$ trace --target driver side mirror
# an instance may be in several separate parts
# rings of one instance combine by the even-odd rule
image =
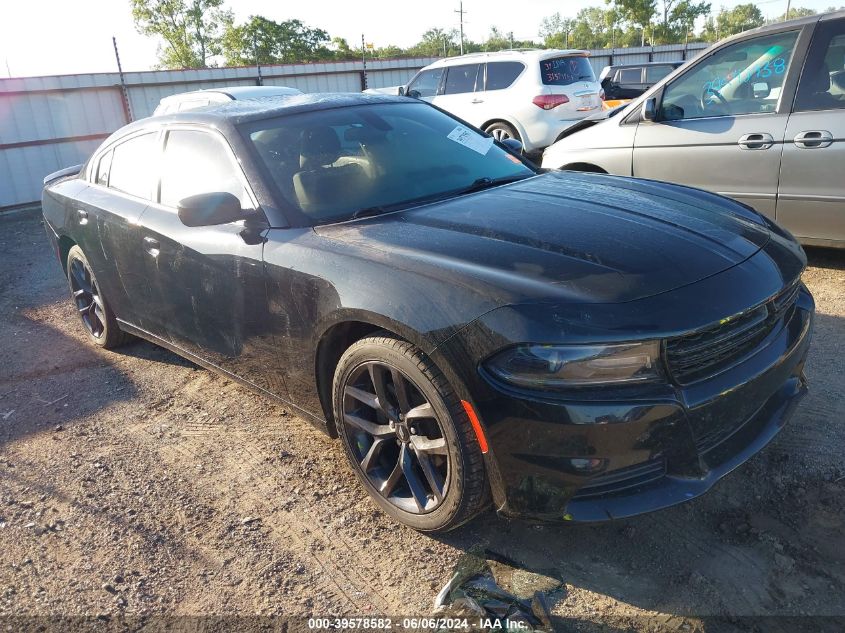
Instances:
[[[186,226],[195,227],[225,224],[247,218],[247,214],[242,208],[239,199],[231,193],[225,192],[216,192],[193,195],[185,198],[177,202],[177,210],[180,221]]]
[[[405,94],[405,87],[403,86],[399,86],[398,91],[398,95],[400,96],[404,96]]]
[[[645,100],[642,109],[641,119],[647,121],[655,121],[657,117],[657,100],[654,96]]]

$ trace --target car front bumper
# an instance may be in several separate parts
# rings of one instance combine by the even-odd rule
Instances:
[[[699,496],[765,446],[785,424],[807,389],[803,371],[811,337],[814,305],[811,295],[803,287],[794,309],[751,356],[725,372],[687,386],[675,386],[660,395],[579,399],[544,399],[496,389],[501,395],[478,402],[479,414],[488,424],[493,490],[498,512],[504,516],[575,522],[597,522],[628,517],[668,507]]]

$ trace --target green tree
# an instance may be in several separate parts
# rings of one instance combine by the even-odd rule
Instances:
[[[551,16],[544,18],[541,23],[539,34],[546,48],[553,48],[564,49],[569,48],[570,39],[575,26],[575,20],[568,18],[563,18],[560,13],[556,13]]]
[[[229,23],[222,39],[222,51],[227,65],[274,64],[323,60],[335,58],[335,53],[328,48],[330,41],[329,33],[321,29],[308,27],[296,19],[276,22],[260,16],[250,16],[246,23],[236,26]]]
[[[640,45],[644,47],[646,40],[646,35],[650,28],[651,24],[657,13],[657,0],[606,0],[607,4],[612,4],[614,8],[618,11],[623,20],[640,32]]]
[[[697,19],[710,13],[711,4],[705,1],[681,0],[663,0],[660,24],[655,26],[654,43],[659,44],[667,44],[684,42],[692,31]]]
[[[233,12],[222,9],[223,0],[131,0],[132,14],[137,31],[145,35],[159,37],[164,40],[164,46],[160,46],[158,52],[160,68],[198,68],[210,66],[212,57],[221,54],[221,42],[224,31],[233,21]]]
[[[816,14],[816,11],[808,8],[800,7],[791,7],[788,12],[785,19],[789,20],[798,18],[811,16]]]
[[[765,19],[761,11],[756,5],[749,3],[735,6],[731,9],[721,9],[716,17],[708,17],[702,33],[703,38],[708,41],[715,41],[734,34],[761,26],[765,23]]]
[[[600,49],[610,46],[612,38],[609,25],[613,23],[613,19],[608,19],[608,11],[598,7],[588,7],[579,11],[576,16],[573,30],[571,44],[573,48],[588,49]]]
[[[455,29],[447,30],[435,27],[427,30],[423,35],[421,41],[407,51],[414,56],[449,56],[459,54],[460,49],[459,32]],[[465,39],[465,53],[467,48],[467,42]]]
[[[356,58],[356,51],[351,49],[346,39],[341,37],[333,37],[330,45],[333,51],[334,49],[335,58],[339,60],[351,60],[360,58],[359,53]]]

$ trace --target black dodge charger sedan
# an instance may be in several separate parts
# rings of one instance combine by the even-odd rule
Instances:
[[[693,188],[596,174],[540,173],[505,146],[434,107],[411,99],[362,95],[303,95],[272,102],[241,102],[134,122],[109,137],[84,166],[47,177],[42,206],[48,232],[90,341],[104,348],[116,347],[132,335],[142,337],[282,401],[341,441],[355,474],[371,497],[397,521],[426,532],[455,528],[492,502],[501,514],[546,520],[603,521],[659,509],[696,497],[767,444],[784,424],[806,390],[803,368],[812,329],[814,301],[799,279],[807,261],[798,243],[776,225],[741,204]]]

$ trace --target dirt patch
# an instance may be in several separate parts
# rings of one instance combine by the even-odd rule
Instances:
[[[431,538],[396,525],[377,510],[357,484],[337,444],[283,408],[152,345],[139,341],[116,353],[94,350],[83,338],[62,277],[34,211],[0,216],[0,591],[0,615],[143,617],[155,615],[431,615],[434,599],[467,551],[486,551],[526,571],[554,577],[562,583],[551,611],[557,629],[584,631],[682,631],[753,630],[744,616],[845,616],[845,400],[841,352],[845,347],[845,252],[810,250],[811,267],[804,276],[818,303],[817,327],[807,368],[811,393],[773,444],[699,500],[668,511],[598,527],[536,526],[499,519],[491,511],[447,537]]]

